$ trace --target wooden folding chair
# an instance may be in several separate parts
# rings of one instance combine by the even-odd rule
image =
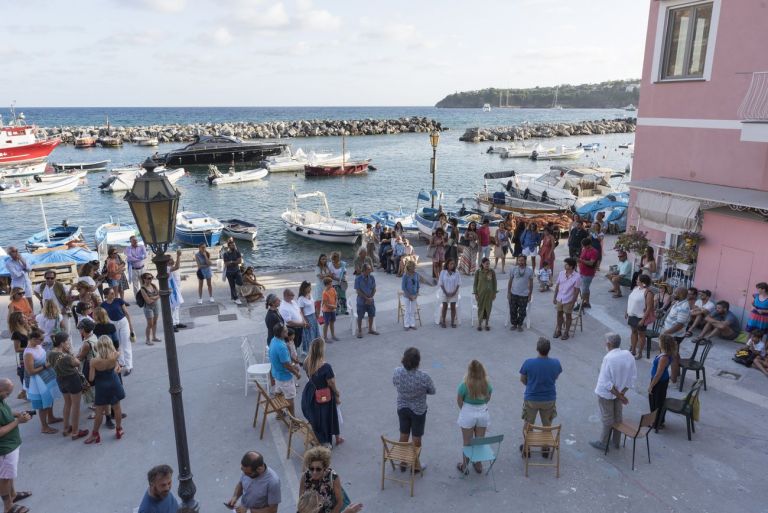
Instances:
[[[388,440],[382,434],[381,438],[383,446],[381,489],[384,490],[384,483],[385,479],[394,481],[406,484],[410,484],[410,496],[414,497],[414,485],[416,470],[419,470],[419,474],[423,475],[423,470],[420,464],[419,456],[420,458],[421,447],[416,447],[412,441],[408,442],[403,442]],[[392,477],[386,477],[385,472],[387,460],[391,465],[393,473],[396,471],[396,465],[405,464],[409,466],[410,472],[408,481],[403,480]]]
[[[572,314],[572,321],[570,329],[567,335],[571,338],[575,337],[577,329],[583,333],[583,302],[579,301],[574,307]]]
[[[542,426],[531,424],[527,424],[524,431],[524,441],[522,454],[525,461],[525,476],[528,477],[528,466],[552,466],[556,467],[556,477],[559,478],[560,462],[560,437],[561,425],[551,426]],[[531,449],[537,449],[537,452],[548,453],[550,463],[531,463]]]
[[[256,428],[257,420],[260,408],[262,404],[264,405],[263,418],[260,433],[260,439],[263,439],[266,422],[268,415],[281,413],[283,417],[277,417],[288,426],[288,422],[285,416],[289,405],[287,401],[281,393],[271,397],[259,382],[255,382],[258,392],[256,409],[253,420],[253,428]]]
[[[321,445],[315,434],[311,425],[307,421],[298,419],[286,412],[286,417],[288,421],[289,432],[287,448],[287,454],[286,458],[290,459],[292,452],[303,459],[304,452],[313,447]],[[303,439],[303,451],[299,452],[292,449],[292,440],[295,434],[300,434]]]
[[[613,424],[611,431],[611,436],[614,430],[624,435],[624,446],[626,446],[626,441],[627,437],[633,438],[633,447],[632,470],[634,470],[636,442],[637,438],[644,437],[646,441],[649,464],[651,463],[650,455],[649,440],[648,435],[654,426],[658,412],[658,409],[652,412],[641,416],[640,423],[636,424],[625,422],[617,423]],[[605,454],[607,454],[609,449],[610,443],[606,443]],[[611,440],[610,434],[608,440]]]
[[[397,313],[397,318],[396,322],[399,324],[404,321],[405,307],[402,300],[403,296],[403,291],[399,289],[397,297],[398,298]],[[415,316],[418,322],[420,327],[423,327],[422,322],[420,314],[420,306],[416,302],[416,312]]]

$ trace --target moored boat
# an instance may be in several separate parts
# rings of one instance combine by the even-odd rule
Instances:
[[[75,170],[97,171],[106,169],[108,165],[111,162],[108,158],[107,160],[88,162],[79,162],[57,163],[52,164],[54,168],[60,171]]]
[[[309,157],[304,153],[302,149],[298,149],[294,154],[288,147],[286,154],[269,157],[261,163],[271,173],[292,172],[303,171],[306,164],[309,163]],[[326,154],[313,154],[320,160],[329,158],[332,154],[328,153]]]
[[[565,211],[565,207],[550,201],[545,197],[536,201],[524,198],[519,194],[519,190],[514,188],[512,179],[518,175],[515,171],[487,172],[483,177],[485,182],[483,190],[475,196],[479,209],[484,212],[509,213],[532,215],[559,213]],[[488,187],[488,180],[506,179],[510,179],[502,190],[490,191]]]
[[[391,229],[399,222],[402,226],[405,232],[418,232],[418,226],[415,220],[414,213],[405,213],[401,208],[397,211],[388,211],[384,210],[375,212],[370,215],[370,217],[374,222],[378,222]]]
[[[133,140],[134,144],[138,146],[149,147],[154,147],[159,145],[159,141],[157,137],[135,137]]]
[[[38,182],[27,178],[17,180],[12,184],[0,185],[0,199],[8,199],[35,196],[71,192],[80,184],[80,179],[76,176],[68,176],[58,180],[42,182]]]
[[[176,230],[175,237],[178,242],[187,245],[196,246],[203,243],[209,246],[214,246],[218,244],[221,238],[224,225],[215,218],[202,213],[184,211],[178,213],[176,217]]]
[[[132,188],[136,178],[145,172],[143,168],[138,167],[136,168],[125,168],[116,173],[111,174],[105,178],[99,187],[102,191],[113,192],[127,191]],[[160,171],[155,171],[155,174],[161,174],[167,177],[171,184],[178,182],[186,173],[185,168],[169,169],[160,166],[155,170],[160,169]]]
[[[325,177],[338,176],[361,175],[367,173],[370,163],[370,159],[367,160],[348,162],[341,164],[333,164],[327,165],[323,164],[315,165],[306,164],[304,168],[306,177]]]
[[[23,112],[16,116],[13,105],[11,111],[11,120],[8,125],[4,125],[0,115],[0,166],[28,164],[45,160],[60,142],[60,138],[51,138],[41,139],[37,137],[37,127],[26,124]]]
[[[539,161],[544,160],[553,160],[576,159],[583,155],[586,152],[581,148],[570,148],[565,146],[561,146],[553,151],[542,153],[535,151],[530,154],[530,159]]]
[[[139,233],[135,226],[128,224],[122,224],[119,220],[116,222],[111,221],[108,223],[101,224],[95,231],[94,237],[96,245],[97,251],[100,255],[106,256],[109,247],[124,248],[130,245],[130,238],[136,236],[139,240],[139,244],[143,244]]]
[[[64,177],[74,176],[82,180],[87,176],[88,171],[84,170],[80,171],[76,170],[69,170],[71,171],[56,172],[40,174],[35,176],[36,181],[46,182],[50,182],[58,180]]]
[[[544,147],[541,143],[534,145],[514,145],[510,147],[504,152],[500,154],[500,158],[529,158],[535,150],[538,155],[555,151],[554,147]]]
[[[242,183],[261,180],[266,177],[269,172],[267,169],[260,168],[240,171],[235,171],[234,167],[230,167],[228,173],[221,173],[215,165],[211,164],[209,167],[209,172],[207,178],[209,184],[214,185],[218,185]]]
[[[17,178],[39,175],[45,172],[48,165],[46,161],[36,163],[27,165],[6,167],[0,167],[0,178],[4,179],[7,181]]]
[[[170,166],[216,164],[224,163],[261,161],[268,157],[283,154],[288,145],[284,143],[244,142],[237,137],[200,135],[195,137],[194,141],[183,148],[177,149],[165,154],[156,154],[151,158],[158,162]]]
[[[97,138],[89,134],[82,134],[74,138],[74,147],[82,149],[86,148],[95,147],[97,144]]]
[[[53,227],[36,233],[27,239],[25,246],[29,252],[33,252],[42,248],[50,248],[67,245],[72,242],[82,242],[83,236],[81,227],[77,226],[70,226],[64,221],[62,225]]]
[[[325,194],[319,191],[309,193],[297,194],[294,190],[293,207],[283,213],[281,217],[288,231],[296,235],[316,241],[340,243],[345,244],[354,244],[362,234],[365,225],[336,219],[331,216]],[[321,206],[317,212],[299,209],[297,201],[311,198],[320,198]]]
[[[257,233],[257,228],[255,224],[238,219],[233,219],[223,220],[223,219],[219,221],[224,225],[223,232],[224,235],[238,239],[254,242],[256,241]]]

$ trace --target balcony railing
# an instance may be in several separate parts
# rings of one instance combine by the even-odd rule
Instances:
[[[768,122],[768,72],[753,72],[750,86],[737,112],[739,119],[745,121]]]

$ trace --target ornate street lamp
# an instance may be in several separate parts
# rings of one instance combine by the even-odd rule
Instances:
[[[434,208],[435,194],[436,166],[436,154],[437,148],[439,141],[440,134],[439,130],[435,129],[430,134],[430,143],[432,147],[433,151],[433,155],[431,161],[432,186],[431,197],[431,207]]]
[[[135,180],[133,187],[123,198],[129,203],[135,221],[144,243],[156,254],[152,260],[156,265],[160,296],[165,344],[177,456],[179,475],[179,483],[178,494],[182,501],[179,513],[199,512],[199,505],[194,499],[196,488],[193,482],[190,463],[177,353],[171,313],[168,267],[170,256],[166,254],[167,246],[175,237],[175,221],[180,194],[165,176],[155,174],[156,163],[149,158],[141,166],[147,171]]]

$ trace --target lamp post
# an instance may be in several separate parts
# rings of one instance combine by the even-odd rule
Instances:
[[[432,188],[430,195],[431,197],[431,207],[434,208],[435,197],[436,163],[436,152],[439,141],[440,134],[439,130],[435,129],[430,134],[430,141],[433,151],[433,155],[431,159]]]
[[[199,512],[199,506],[195,499],[196,488],[193,482],[190,463],[177,352],[171,314],[168,267],[170,256],[165,253],[169,244],[175,237],[175,221],[180,194],[172,185],[166,177],[153,172],[158,165],[149,158],[141,166],[147,171],[136,179],[132,189],[123,197],[129,204],[135,221],[145,244],[156,254],[152,260],[156,264],[158,278],[169,381],[179,476],[178,494],[182,501],[179,513]]]

